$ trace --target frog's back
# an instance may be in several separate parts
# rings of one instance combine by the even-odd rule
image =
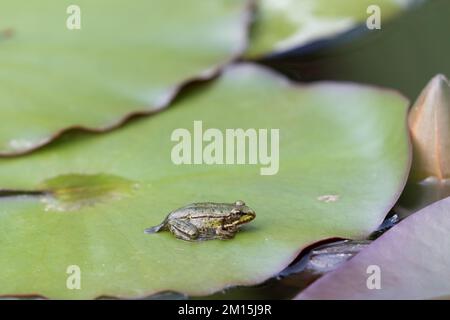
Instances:
[[[229,214],[230,210],[230,205],[225,203],[203,202],[205,203],[193,203],[170,212],[166,219],[184,219],[201,218],[205,219],[212,218],[218,218],[223,216]]]

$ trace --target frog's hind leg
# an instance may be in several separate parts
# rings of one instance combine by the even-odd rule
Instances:
[[[194,241],[198,239],[199,233],[197,227],[190,223],[182,220],[170,220],[168,223],[169,230],[178,238],[183,240],[190,241]]]
[[[167,230],[167,224],[165,220],[164,222],[158,225],[151,227],[148,228],[144,230],[144,233],[149,234],[156,233],[160,231]]]

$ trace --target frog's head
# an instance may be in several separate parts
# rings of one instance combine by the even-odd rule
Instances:
[[[240,200],[239,200],[234,203],[234,207],[231,211],[230,216],[233,225],[240,225],[252,221],[256,216],[255,212],[250,208],[251,207],[246,206],[244,202]]]

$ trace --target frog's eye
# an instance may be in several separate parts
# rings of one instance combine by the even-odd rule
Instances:
[[[241,200],[237,200],[235,203],[236,206],[244,206],[245,204],[245,202]]]
[[[232,214],[239,214],[240,212],[241,211],[237,208],[233,208],[231,211]]]

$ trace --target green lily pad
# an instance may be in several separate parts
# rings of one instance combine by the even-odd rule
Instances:
[[[326,275],[314,283],[299,295],[299,299],[427,299],[450,298],[450,284],[447,280],[450,269],[450,240],[448,236],[450,232],[450,198],[446,198],[422,209],[404,220],[381,236],[351,260],[340,266],[337,270]],[[379,274],[379,281],[374,279]]]
[[[69,29],[65,23],[73,21],[72,0],[41,0],[19,1],[3,0],[0,12],[0,116],[2,123],[0,130],[0,155],[20,154],[35,149],[67,130],[80,127],[98,131],[110,129],[119,125],[134,113],[151,113],[167,105],[181,87],[191,80],[211,77],[219,66],[224,64],[244,50],[249,13],[247,0],[217,0],[213,1],[193,0],[134,0],[124,3],[120,0],[76,1],[80,11],[81,29]]]
[[[345,32],[366,21],[373,12],[367,13],[369,6],[376,5],[380,8],[382,25],[392,16],[408,7],[418,0],[407,0],[403,1],[393,0],[380,0],[375,2],[371,0],[259,0],[258,12],[253,30],[250,46],[246,56],[255,58],[285,51],[319,40],[329,38]]]
[[[407,101],[397,93],[353,84],[325,83],[299,87],[262,68],[250,65],[228,67],[223,75],[157,116],[142,119],[106,135],[72,138],[69,144],[60,141],[23,158],[0,160],[0,178],[2,190],[34,190],[34,196],[0,197],[0,271],[0,295],[38,294],[53,298],[92,298],[100,296],[136,297],[169,290],[195,295],[206,295],[229,286],[257,284],[276,274],[288,265],[305,246],[324,238],[337,237],[357,238],[366,236],[377,227],[397,199],[409,168],[409,151],[406,124]],[[261,175],[261,165],[239,164],[217,165],[175,165],[171,159],[172,148],[177,144],[170,139],[175,129],[185,128],[192,132],[196,120],[202,121],[203,128],[232,129],[279,129],[279,172],[273,175]],[[256,213],[256,218],[231,240],[189,243],[175,238],[170,233],[144,234],[144,229],[157,224],[173,209],[195,202],[232,202],[242,198]],[[68,290],[66,286],[68,265],[78,265],[81,270],[81,290]],[[49,205],[49,196],[61,205]]]

